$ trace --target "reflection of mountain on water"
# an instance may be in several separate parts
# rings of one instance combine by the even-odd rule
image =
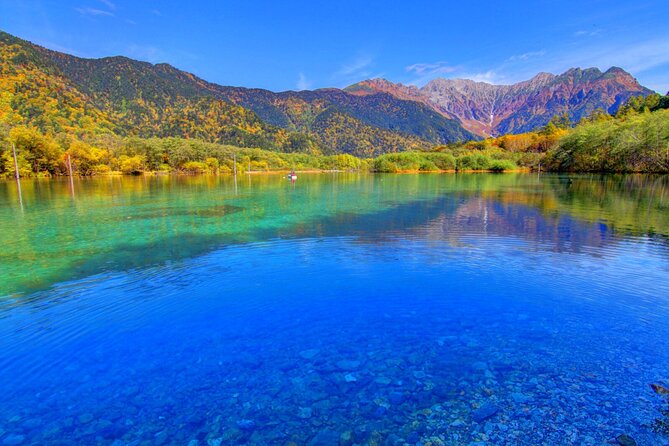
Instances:
[[[473,240],[491,237],[514,237],[534,243],[536,248],[558,252],[581,252],[587,247],[601,248],[621,238],[604,223],[594,223],[581,221],[566,214],[556,213],[547,216],[538,209],[528,205],[503,202],[477,195],[448,194],[436,199],[405,203],[374,214],[360,214],[344,213],[316,221],[302,223],[282,232],[280,236],[284,238],[353,236],[363,243],[386,243],[405,238],[445,241],[454,246],[468,245]]]
[[[504,203],[480,197],[473,197],[460,204],[453,213],[444,213],[421,227],[416,228],[416,232],[429,239],[447,240],[453,247],[468,243],[466,239],[492,237],[515,237],[533,243],[537,249],[545,249],[557,252],[582,252],[585,247],[601,248],[619,238],[605,224],[583,222],[566,215],[546,216],[536,209],[523,205]]]

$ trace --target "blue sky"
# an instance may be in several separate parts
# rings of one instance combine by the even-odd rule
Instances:
[[[211,1],[69,0],[0,0],[0,29],[47,47],[84,57],[123,55],[155,63],[166,62],[218,84],[266,88],[274,91],[328,87],[342,87],[366,78],[383,77],[392,81],[421,85],[435,77],[468,78],[496,83],[511,83],[526,79],[540,71],[559,73],[571,67],[598,67],[602,69],[615,65],[630,71],[643,84],[662,93],[669,91],[669,0],[545,0],[377,1]]]

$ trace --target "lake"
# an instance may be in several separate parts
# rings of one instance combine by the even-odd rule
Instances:
[[[0,444],[5,445],[320,445],[540,445],[669,444],[669,404],[662,390],[669,382],[669,176],[620,175],[454,174],[380,175],[338,174],[301,174],[295,184],[276,174],[232,177],[107,177],[91,179],[22,181],[20,196],[15,181],[0,182]]]

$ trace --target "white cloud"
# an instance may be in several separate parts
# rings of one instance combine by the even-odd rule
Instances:
[[[91,17],[102,16],[108,16],[112,17],[115,15],[112,12],[90,7],[82,7],[78,8],[73,8],[82,15]]]
[[[537,58],[542,57],[546,54],[546,50],[540,50],[538,51],[528,52],[518,55],[511,56],[511,57],[507,60],[512,62],[521,61],[526,61],[533,58]]]
[[[450,65],[446,62],[442,61],[431,63],[416,63],[405,67],[405,71],[413,73],[420,76],[426,76],[451,73],[457,71],[459,67]]]
[[[297,91],[298,90],[306,90],[310,89],[313,84],[312,82],[308,80],[304,73],[300,72],[298,76],[298,80],[296,84]]]
[[[458,77],[465,79],[469,79],[476,82],[483,82],[496,85],[503,84],[507,83],[508,81],[506,76],[494,70],[489,70],[484,72],[468,74],[464,74]]]

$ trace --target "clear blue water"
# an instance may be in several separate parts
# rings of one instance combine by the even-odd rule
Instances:
[[[82,273],[70,274],[58,266],[62,278],[38,289],[15,290],[0,303],[0,444],[201,445],[441,445],[613,445],[625,433],[641,445],[668,445],[669,436],[662,432],[666,400],[651,389],[650,383],[669,383],[669,248],[665,226],[669,190],[649,189],[647,179],[584,177],[568,183],[561,177],[511,176],[427,176],[367,177],[344,181],[305,177],[294,186],[278,178],[263,179],[252,192],[235,196],[225,184],[182,183],[159,196],[168,200],[188,194],[231,193],[231,204],[245,209],[267,202],[290,207],[290,217],[269,229],[269,213],[246,215],[244,231],[216,236],[205,246],[167,259],[153,255],[143,263],[137,248],[107,264],[97,261]],[[22,212],[13,203],[3,209],[14,218],[39,203],[40,218],[49,221],[50,204],[68,193],[57,185],[41,185],[53,192],[26,201]],[[291,187],[315,190],[299,209],[281,202]],[[312,212],[321,200],[332,200],[332,190],[351,198],[335,210]],[[82,191],[77,197],[93,209],[112,202],[98,197],[89,203]],[[169,227],[175,214],[169,207],[154,217]],[[133,197],[155,198],[155,190],[133,190]],[[214,217],[221,220],[239,218],[240,212]],[[7,185],[5,198],[9,203],[13,189]],[[122,239],[122,226],[113,234]]]

